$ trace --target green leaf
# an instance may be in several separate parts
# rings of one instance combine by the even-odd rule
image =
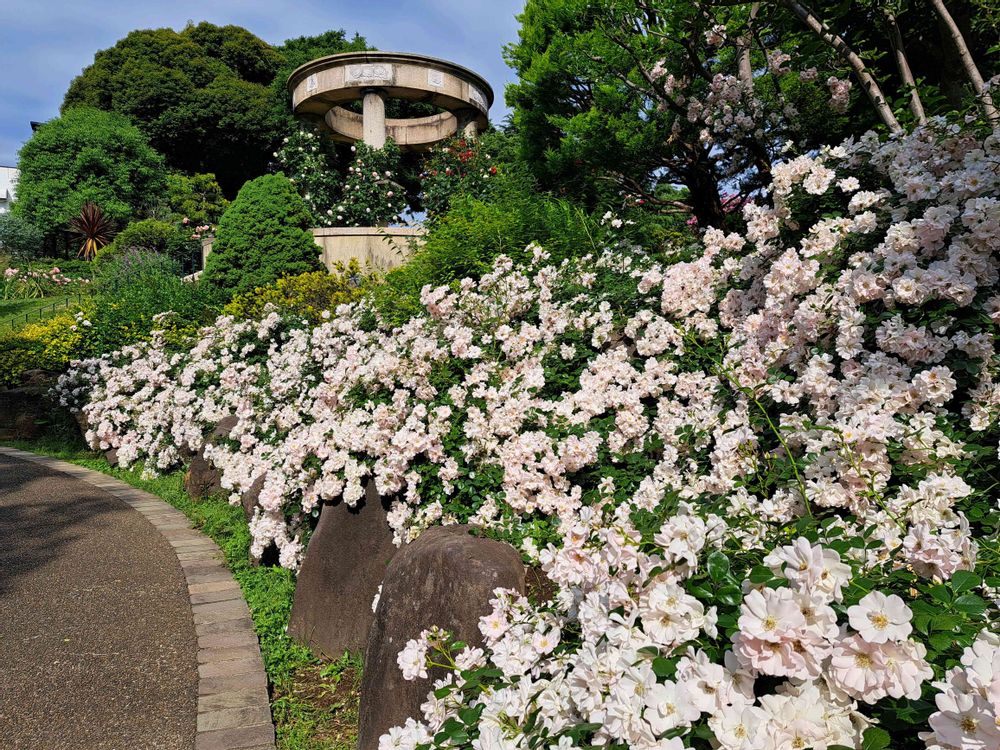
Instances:
[[[954,644],[954,637],[948,633],[935,633],[929,637],[928,641],[933,648],[939,651],[946,651]]]
[[[863,733],[861,750],[882,750],[889,747],[891,739],[889,733],[882,729],[877,727],[870,727]]]
[[[740,602],[742,598],[742,591],[740,587],[733,585],[728,585],[720,588],[714,598],[721,603],[728,606],[734,606]]]
[[[677,659],[669,659],[662,657],[658,657],[652,661],[652,668],[657,677],[672,678],[676,672]]]
[[[951,580],[951,588],[955,594],[959,594],[977,587],[981,584],[981,579],[978,575],[970,571],[960,570],[955,572]]]
[[[707,569],[709,575],[713,581],[719,582],[725,579],[730,570],[730,562],[727,556],[723,552],[715,551],[708,556],[707,563]]]
[[[954,603],[955,609],[966,614],[977,616],[981,616],[986,611],[987,603],[980,597],[973,594],[966,594],[957,598]]]
[[[951,603],[952,596],[948,589],[942,585],[937,585],[928,589],[928,594],[934,599],[942,603],[949,604]]]
[[[770,581],[774,576],[773,572],[768,568],[764,566],[756,566],[750,571],[749,578],[750,582],[756,584],[761,584]]]

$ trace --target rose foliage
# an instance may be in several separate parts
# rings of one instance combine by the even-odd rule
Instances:
[[[699,245],[663,260],[623,246],[555,265],[540,247],[522,267],[502,256],[482,279],[423,291],[425,313],[390,331],[363,301],[342,307],[314,328],[273,312],[257,322],[220,317],[186,353],[172,353],[157,340],[78,365],[59,385],[63,402],[84,409],[90,442],[155,471],[175,465],[225,415],[240,420],[230,440],[207,449],[235,500],[260,477],[263,485],[252,527],[255,552],[275,541],[285,566],[297,566],[307,528],[322,501],[358,502],[367,477],[395,501],[388,517],[399,543],[432,524],[469,521],[514,544],[554,582],[552,598],[541,602],[500,590],[482,623],[483,649],[456,643],[432,624],[398,656],[404,676],[436,679],[421,717],[384,735],[381,747],[569,748],[578,747],[756,750],[888,747],[981,750],[1000,746],[1000,660],[996,477],[1000,406],[995,339],[1000,318],[1000,140],[937,124],[885,142],[872,135],[774,165],[769,199],[744,206],[745,233],[706,230]]]

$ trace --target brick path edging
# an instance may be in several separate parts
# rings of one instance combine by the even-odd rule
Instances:
[[[198,707],[195,750],[275,750],[275,735],[271,715],[266,675],[250,613],[239,586],[224,563],[221,551],[209,537],[191,528],[188,517],[156,496],[101,473],[67,462],[11,448],[0,447],[0,454],[36,463],[81,480],[114,496],[142,514],[161,534],[173,549],[185,576],[198,645]]]

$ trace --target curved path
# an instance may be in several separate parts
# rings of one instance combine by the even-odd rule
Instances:
[[[107,476],[68,463],[0,447],[0,736],[5,750],[274,750],[274,737],[262,660],[247,607],[215,543],[190,527],[184,515],[161,500]]]

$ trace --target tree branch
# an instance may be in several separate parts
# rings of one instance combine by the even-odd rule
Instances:
[[[985,88],[985,83],[962,33],[954,19],[944,4],[943,0],[930,0],[930,3],[937,13],[941,21],[947,30],[956,48],[961,62],[972,85],[975,95],[980,101],[984,113],[991,124],[995,126],[1000,124],[1000,114],[994,104],[991,96]]]
[[[893,50],[899,72],[903,83],[909,93],[909,107],[918,124],[922,125],[926,124],[927,119],[915,80],[911,71],[905,51],[903,39],[894,14],[887,10],[885,14],[888,26],[889,40]]]
[[[753,39],[753,31],[756,19],[760,9],[760,2],[754,2],[751,7],[745,31],[738,37],[736,45],[736,52],[738,60],[738,75],[741,82],[751,90],[753,86],[753,72],[750,52]]]
[[[890,131],[896,133],[902,132],[903,129],[890,108],[882,91],[877,82],[868,70],[860,56],[848,45],[844,39],[834,32],[812,11],[796,0],[779,0],[781,4],[789,10],[822,40],[834,49],[852,69],[880,118]]]

